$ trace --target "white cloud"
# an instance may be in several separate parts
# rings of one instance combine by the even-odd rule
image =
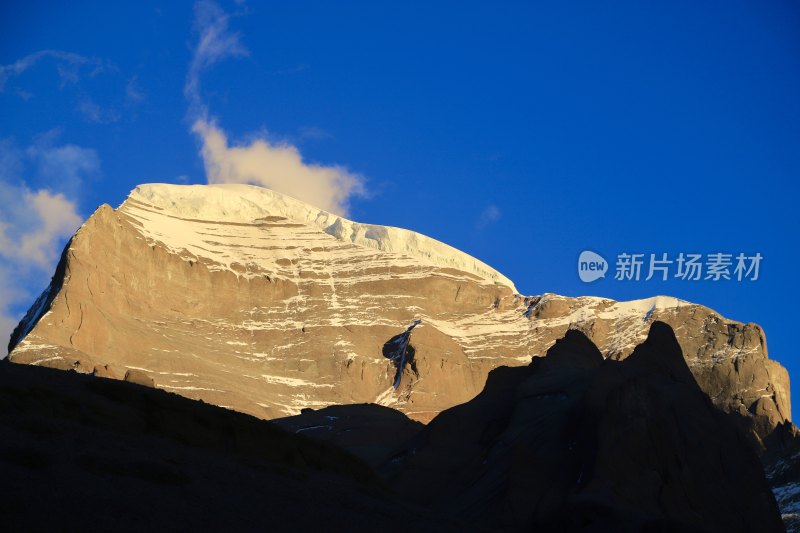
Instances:
[[[227,137],[215,124],[197,120],[192,130],[202,138],[202,154],[209,183],[247,183],[266,187],[289,195],[323,209],[339,214],[346,214],[348,200],[353,194],[364,194],[363,179],[339,166],[324,166],[304,162],[297,148],[289,144],[271,144],[268,140],[258,139],[245,146],[229,146]]]
[[[100,160],[95,150],[81,147],[73,144],[66,144],[55,147],[54,142],[60,134],[55,130],[43,135],[35,142],[25,150],[28,162],[33,164],[37,181],[44,186],[57,189],[70,195],[77,195],[86,179],[98,175],[100,168]]]
[[[75,203],[60,193],[56,193],[43,189],[32,191],[23,186],[15,186],[0,182],[0,205],[7,206],[0,215],[0,354],[4,355],[3,346],[7,345],[11,333],[21,317],[21,313],[13,311],[13,307],[27,299],[32,303],[34,295],[25,290],[25,286],[35,280],[44,287],[45,280],[51,275],[56,263],[61,242],[73,234],[82,222]]]
[[[4,268],[0,264],[0,358],[3,358],[7,353],[7,348],[11,334],[19,321],[20,317],[14,317],[8,310],[12,304],[26,296],[25,292],[20,290],[13,282],[12,272],[8,269]]]
[[[81,182],[81,175],[99,168],[99,161],[94,151],[73,145],[54,146],[48,145],[57,134],[51,132],[45,135],[32,146],[22,150],[9,141],[0,139],[0,356],[5,354],[3,347],[7,345],[10,334],[28,305],[32,304],[37,292],[45,287],[54,270],[63,242],[74,233],[84,219],[79,215],[76,201],[68,198],[66,194],[49,186],[29,187],[22,179],[26,175],[38,182],[46,181],[46,174],[63,169],[64,185],[71,179],[77,187]]]
[[[42,189],[35,191],[24,190],[21,200],[24,209],[33,215],[24,218],[33,219],[33,226],[16,228],[19,235],[15,240],[9,239],[6,231],[4,247],[2,255],[17,263],[34,265],[46,271],[52,267],[57,257],[57,246],[59,241],[72,235],[82,222],[82,218],[78,215],[75,203],[61,194]]]
[[[229,16],[212,1],[203,0],[195,4],[195,29],[198,39],[187,75],[185,93],[189,106],[189,115],[193,122],[192,130],[202,141],[201,151],[208,183],[246,183],[266,187],[289,195],[323,209],[339,214],[346,214],[349,200],[353,195],[365,195],[364,178],[340,166],[305,162],[298,148],[288,143],[270,141],[264,133],[247,143],[230,145],[226,134],[209,114],[201,96],[200,79],[203,70],[224,59],[249,55],[248,51],[241,42],[240,35],[229,30]]]
[[[496,205],[490,204],[482,211],[476,223],[476,229],[480,230],[486,228],[487,226],[500,220],[502,214],[500,210]]]
[[[63,239],[71,236],[82,222],[82,218],[78,215],[76,203],[68,199],[64,194],[46,189],[31,190],[26,185],[16,185],[0,182],[0,205],[5,206],[0,215],[0,257],[5,265],[32,266],[48,272],[53,267],[59,251],[59,242]]]
[[[12,333],[19,321],[6,316],[0,315],[0,339],[2,339],[2,346],[0,346],[0,358],[5,357],[8,353],[8,346],[10,339]],[[3,296],[0,296],[0,307],[2,307],[3,301],[2,303]]]

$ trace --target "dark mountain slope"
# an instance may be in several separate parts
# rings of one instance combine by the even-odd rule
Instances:
[[[624,361],[604,360],[595,346],[581,333],[571,330],[549,350],[546,358],[536,359],[526,368],[500,368],[491,373],[485,391],[472,401],[443,412],[383,470],[398,491],[414,501],[426,503],[450,515],[511,530],[560,531],[568,530],[663,531],[783,531],[780,515],[755,451],[733,421],[713,405],[694,380],[670,326],[656,321],[646,340]]]
[[[0,363],[0,514],[3,531],[406,531],[408,527],[421,531],[463,530],[463,526],[453,526],[412,505],[397,506],[396,498],[365,464],[334,446],[287,433],[272,424],[242,414],[131,383],[30,366]]]

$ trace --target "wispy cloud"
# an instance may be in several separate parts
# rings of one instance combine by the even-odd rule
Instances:
[[[247,56],[249,52],[246,47],[241,44],[240,34],[229,30],[229,15],[222,10],[217,4],[209,0],[202,0],[195,3],[194,9],[195,15],[194,30],[198,37],[193,53],[184,88],[184,93],[190,105],[190,114],[196,117],[206,114],[200,91],[200,77],[203,71],[215,64],[227,58]]]
[[[323,129],[319,127],[315,126],[307,126],[298,128],[299,137],[304,140],[322,140],[329,139],[333,137],[330,133]]]
[[[120,75],[119,69],[110,62],[99,58],[83,56],[75,53],[48,49],[30,54],[8,65],[0,65],[0,95],[7,89],[25,103],[35,96],[34,92],[21,81],[15,83],[14,80],[40,64],[49,68],[54,68],[59,77],[58,90],[64,90],[68,98],[72,98],[75,109],[86,121],[99,124],[107,124],[119,121],[122,117],[120,110],[123,106],[129,107],[142,101],[144,95],[138,87],[136,75],[125,80]],[[92,81],[102,74],[106,76],[103,81],[105,91],[91,91]],[[108,91],[105,86],[109,81],[117,86],[117,91]],[[29,81],[35,82],[37,78],[33,77]],[[40,84],[37,90],[42,90]]]
[[[189,116],[192,121],[192,132],[198,136],[202,144],[201,150],[208,183],[245,183],[263,186],[289,195],[331,212],[346,214],[351,197],[366,194],[363,177],[338,165],[322,165],[305,161],[297,147],[289,143],[270,140],[265,133],[252,137],[249,142],[232,145],[218,122],[209,112],[201,93],[201,74],[211,66],[225,59],[250,55],[249,51],[242,43],[240,34],[229,29],[229,15],[211,0],[201,0],[195,4],[195,30],[197,34],[197,42],[188,71],[184,90],[189,106]],[[311,133],[321,134],[320,130]]]
[[[481,230],[500,220],[502,216],[502,211],[495,205],[491,204],[486,206],[479,216],[475,225],[476,229]]]
[[[85,96],[78,105],[78,109],[87,121],[101,124],[105,124],[117,122],[120,118],[120,114],[116,110],[104,108],[99,105],[93,100]]]
[[[90,75],[93,76],[108,67],[107,63],[97,58],[83,56],[75,53],[49,49],[35,52],[24,57],[8,65],[0,65],[0,93],[4,90],[7,81],[20,75],[44,59],[52,59],[56,61],[56,67],[59,74],[61,86],[77,83],[80,78],[80,67],[91,67]]]
[[[144,100],[145,95],[140,86],[139,81],[137,76],[132,76],[134,77],[129,78],[126,84],[125,90],[126,94],[126,103],[131,104],[136,104]]]

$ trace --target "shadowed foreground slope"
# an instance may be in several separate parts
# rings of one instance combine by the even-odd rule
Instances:
[[[312,439],[327,442],[351,453],[373,468],[378,468],[397,454],[409,440],[416,436],[426,426],[409,418],[401,412],[390,408],[373,404],[353,404],[332,406],[317,410],[306,409],[299,415],[271,421],[288,432],[301,434]]]
[[[410,505],[398,506],[382,482],[359,460],[331,445],[289,434],[269,423],[242,414],[133,384],[38,367],[0,363],[0,514],[3,531],[193,531],[342,531],[459,530]]]

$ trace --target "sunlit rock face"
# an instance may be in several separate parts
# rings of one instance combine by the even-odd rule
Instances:
[[[653,320],[672,325],[695,379],[718,407],[737,414],[761,437],[790,416],[788,374],[779,364],[768,359],[764,334],[758,325],[728,321],[708,308],[665,296],[624,303],[593,297],[570,298],[549,294],[527,298],[518,294],[512,282],[487,265],[447,245],[411,231],[353,222],[272,191],[244,185],[204,186],[141,185],[116,210],[102,205],[70,240],[51,284],[11,337],[10,361],[68,369],[120,379],[133,375],[142,380],[149,377],[155,387],[264,418],[297,414],[302,408],[354,403],[376,403],[397,409],[425,423],[442,410],[472,399],[483,389],[489,371],[497,367],[527,365],[571,329],[580,329],[596,344],[605,357],[624,359],[645,337]],[[411,333],[408,356],[398,388],[392,387],[397,366],[383,354],[383,346],[417,320],[422,321]]]

